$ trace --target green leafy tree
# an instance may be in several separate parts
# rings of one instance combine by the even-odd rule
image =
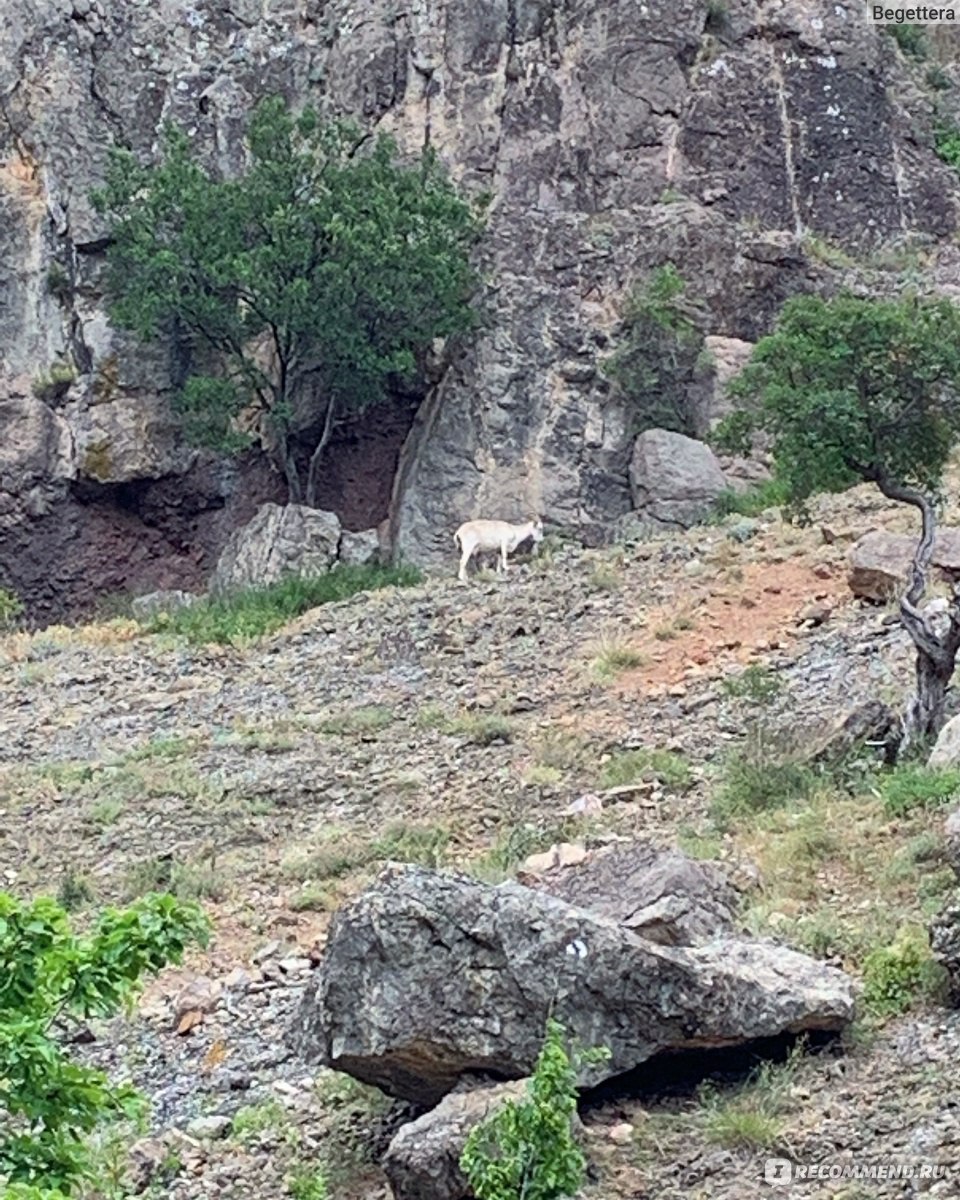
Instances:
[[[573,1121],[576,1111],[578,1070],[583,1063],[599,1061],[610,1056],[606,1048],[567,1052],[563,1026],[552,1019],[547,1024],[546,1037],[525,1099],[507,1101],[469,1134],[459,1163],[477,1200],[559,1200],[576,1195],[584,1182],[586,1160],[574,1137]]]
[[[324,451],[339,421],[386,397],[391,384],[410,380],[431,341],[467,330],[474,319],[469,300],[478,283],[468,255],[480,229],[479,212],[460,198],[430,151],[412,165],[402,164],[389,137],[369,138],[347,123],[323,125],[311,109],[294,116],[277,96],[258,104],[250,122],[248,167],[237,179],[217,179],[196,160],[186,134],[170,126],[164,132],[161,162],[145,167],[128,150],[113,150],[105,186],[92,197],[109,224],[108,278],[113,320],[147,340],[164,334],[186,351],[189,367],[178,403],[195,443],[233,450],[249,443],[240,423],[241,413],[260,412],[262,435],[276,467],[286,476],[290,501],[314,504]],[[290,443],[295,429],[309,439],[312,450],[304,472]]]
[[[729,448],[746,450],[754,433],[765,433],[771,442],[777,474],[788,487],[795,511],[803,513],[805,502],[817,492],[840,492],[862,482],[874,483],[887,498],[913,506],[921,516],[921,533],[900,605],[901,617],[917,648],[916,690],[904,717],[901,751],[936,734],[943,724],[945,696],[960,645],[960,591],[955,587],[946,631],[939,632],[919,607],[927,586],[943,472],[960,433],[960,309],[945,299],[870,300],[843,295],[829,300],[811,296],[795,297],[784,305],[774,332],[761,340],[730,390],[739,406],[720,429],[720,441]]]
[[[207,922],[198,908],[167,895],[149,894],[125,910],[105,909],[88,934],[73,934],[66,912],[53,899],[41,898],[25,904],[0,892],[0,1195],[25,1200],[57,1200],[91,1175],[91,1161],[85,1138],[103,1122],[141,1114],[144,1102],[132,1086],[111,1084],[103,1072],[71,1061],[59,1037],[71,1020],[112,1016],[135,997],[142,977],[180,960],[188,942],[206,942]]]

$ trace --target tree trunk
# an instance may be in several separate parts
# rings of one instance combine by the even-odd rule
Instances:
[[[288,490],[287,502],[291,504],[299,504],[303,502],[303,492],[298,470],[286,436],[280,433],[277,438],[273,454],[276,468],[282,473],[286,481]]]
[[[916,668],[917,690],[908,705],[904,718],[904,735],[901,747],[901,753],[914,745],[918,746],[933,740],[944,724],[946,692],[954,672],[955,658],[944,655],[935,658],[918,646]]]
[[[306,504],[311,507],[316,507],[316,497],[319,478],[319,470],[324,452],[331,439],[333,429],[336,398],[332,396],[329,401],[325,417],[323,430],[320,439],[311,456],[309,464],[306,491]]]
[[[921,512],[922,530],[911,566],[907,589],[900,601],[901,620],[917,649],[916,674],[916,692],[909,702],[903,718],[903,735],[899,751],[901,756],[914,748],[920,748],[935,738],[944,724],[946,693],[953,675],[960,642],[960,586],[955,584],[948,612],[949,624],[945,633],[938,635],[928,616],[918,608],[926,590],[936,531],[936,516],[933,504],[923,493],[881,477],[876,482],[886,497],[915,506]]]

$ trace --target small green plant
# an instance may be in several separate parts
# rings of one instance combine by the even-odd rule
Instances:
[[[619,590],[622,584],[622,576],[613,564],[603,563],[597,565],[591,574],[588,582],[592,591],[613,592]]]
[[[151,618],[147,626],[150,632],[179,634],[194,644],[217,643],[227,644],[268,634],[310,608],[345,599],[362,592],[393,586],[414,586],[423,579],[419,571],[409,566],[392,567],[339,565],[324,575],[313,578],[291,577],[264,588],[243,590],[218,598],[204,599],[190,606]]]
[[[621,638],[605,637],[594,648],[595,653],[592,663],[592,671],[596,678],[602,681],[608,681],[614,679],[623,672],[643,666],[647,660],[643,653]]]
[[[642,780],[652,779],[657,781],[669,790],[679,792],[687,790],[692,781],[689,765],[678,753],[662,749],[638,749],[615,753],[604,766],[601,775],[601,786],[611,788],[632,784]]]
[[[525,1099],[507,1101],[469,1134],[459,1162],[476,1200],[559,1200],[577,1195],[584,1182],[586,1160],[574,1137],[571,1123],[577,1108],[579,1067],[590,1061],[596,1062],[610,1055],[606,1049],[582,1050],[565,1048],[563,1026],[553,1020],[547,1022],[546,1037]]]
[[[272,1097],[255,1104],[242,1107],[235,1114],[232,1124],[232,1135],[239,1142],[251,1141],[263,1133],[274,1133],[282,1130],[289,1124],[289,1115],[281,1103]]]
[[[5,588],[0,587],[0,632],[14,627],[24,610],[23,603],[15,593]]]
[[[352,709],[322,720],[318,727],[322,733],[330,735],[351,735],[368,736],[378,733],[390,726],[394,719],[393,711],[389,707],[381,705],[371,705]]]
[[[892,816],[905,816],[915,809],[941,805],[953,799],[960,791],[960,770],[929,767],[918,763],[905,763],[898,766],[888,774],[881,778],[879,786],[885,809]]]
[[[513,737],[513,725],[508,718],[495,714],[475,715],[477,714],[467,714],[450,722],[449,731],[465,739],[466,744],[484,747],[499,743],[509,743]]]
[[[922,928],[907,926],[899,931],[894,941],[888,945],[878,947],[868,954],[863,963],[864,1001],[868,1009],[874,1016],[882,1018],[900,1014],[924,997],[937,995],[942,984],[942,970],[933,958],[926,933]]]
[[[949,76],[939,64],[933,64],[926,70],[925,79],[928,87],[935,91],[942,91],[949,90],[952,86],[952,82]]]
[[[446,863],[450,838],[449,830],[440,826],[414,825],[398,822],[389,826],[373,845],[372,850],[375,858],[413,863],[437,869]]]
[[[201,899],[223,899],[223,884],[212,864],[178,863],[170,857],[156,857],[138,861],[128,871],[125,878],[125,895],[129,900],[145,896],[154,891],[162,889],[184,901],[193,901]]]
[[[326,1177],[322,1171],[306,1169],[301,1169],[287,1181],[287,1191],[292,1200],[327,1200],[329,1192]]]
[[[775,478],[755,485],[742,492],[730,490],[721,493],[713,503],[713,515],[715,519],[720,519],[733,515],[755,517],[770,509],[783,507],[789,499],[788,488]]]
[[[728,18],[728,9],[724,0],[706,0],[706,18],[704,26],[704,32],[716,35],[722,33],[726,26]]]
[[[83,908],[93,900],[93,891],[87,880],[70,869],[64,875],[58,888],[57,901],[67,912],[73,912]]]
[[[722,784],[710,807],[711,817],[721,825],[726,825],[732,819],[745,817],[808,798],[814,790],[817,780],[816,772],[806,764],[788,760],[776,762],[764,755],[758,756],[752,750],[731,754],[724,765]]]
[[[941,119],[936,124],[934,130],[934,144],[936,152],[942,161],[960,172],[960,128],[951,122]]]
[[[926,31],[922,25],[916,24],[889,24],[882,27],[885,32],[891,36],[905,54],[918,60],[925,60],[929,55],[929,44]]]
[[[770,669],[759,664],[752,664],[736,675],[730,676],[723,680],[722,687],[725,694],[734,699],[746,701],[748,704],[764,706],[769,704],[781,694],[783,689],[782,680]]]
[[[856,260],[844,250],[831,241],[811,232],[806,232],[802,239],[802,246],[809,257],[821,262],[825,265],[839,270],[848,269],[856,266]]]
[[[96,1182],[90,1137],[99,1127],[122,1118],[135,1119],[143,1113],[143,1098],[128,1084],[113,1085],[101,1071],[72,1061],[54,1028],[65,1021],[112,1017],[133,1000],[145,975],[155,974],[169,963],[179,963],[188,944],[207,942],[208,924],[198,908],[167,895],[148,895],[125,910],[105,909],[84,936],[73,933],[65,909],[48,897],[24,903],[0,892],[0,1185],[5,1185],[4,1197],[27,1194],[18,1185],[38,1189],[37,1195],[69,1194],[84,1181]]]
[[[784,1064],[764,1062],[743,1086],[730,1095],[707,1083],[700,1092],[706,1111],[706,1132],[709,1140],[731,1148],[770,1149],[780,1144],[783,1136],[783,1116],[790,1103],[790,1090],[803,1049],[797,1046]]]
[[[60,361],[54,361],[46,372],[42,372],[33,379],[31,389],[34,396],[45,403],[52,403],[62,398],[77,377],[77,372],[71,364]]]

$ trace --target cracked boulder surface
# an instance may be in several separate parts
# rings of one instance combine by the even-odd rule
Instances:
[[[582,1067],[580,1086],[592,1086],[631,1071],[659,1053],[730,1046],[788,1033],[839,1032],[854,1018],[853,982],[841,972],[795,951],[768,943],[722,936],[698,948],[664,947],[605,917],[514,883],[491,886],[466,876],[407,866],[390,867],[362,894],[338,912],[330,928],[324,956],[300,1012],[293,1036],[305,1056],[421,1106],[438,1103],[467,1073],[485,1073],[501,1079],[523,1078],[534,1071],[546,1021],[551,1015],[584,1044],[609,1047],[609,1059]]]
[[[417,1],[398,11],[384,0],[357,7],[346,0],[198,0],[190,4],[136,0],[21,0],[0,31],[0,428],[16,424],[2,399],[28,396],[30,378],[70,354],[79,373],[62,409],[78,447],[67,479],[52,460],[38,485],[0,489],[0,578],[49,619],[87,604],[96,592],[198,586],[230,534],[265,501],[282,501],[284,488],[262,461],[228,467],[182,454],[163,414],[178,367],[171,346],[137,347],[110,327],[101,297],[106,229],[88,200],[114,142],[151,156],[165,120],[184,127],[206,162],[229,173],[242,167],[245,118],[256,100],[270,91],[392,132],[406,151],[431,144],[468,194],[493,196],[479,260],[488,280],[483,328],[469,343],[449,348],[442,377],[392,419],[349,431],[333,455],[329,494],[320,499],[350,530],[372,527],[390,512],[393,544],[410,561],[434,563],[446,552],[450,529],[477,514],[516,520],[534,510],[593,542],[631,509],[629,467],[636,418],[602,372],[625,291],[652,268],[672,260],[705,308],[708,338],[746,347],[764,333],[787,295],[854,279],[876,291],[895,287],[900,275],[877,253],[903,237],[926,239],[922,269],[932,286],[950,290],[959,254],[954,245],[956,178],[932,150],[931,106],[895,43],[854,8],[813,0],[768,4],[731,0],[720,18],[695,0],[637,6],[632,0]],[[724,364],[719,356],[711,378],[695,380],[697,411],[709,416]],[[132,429],[142,453],[128,453]]]

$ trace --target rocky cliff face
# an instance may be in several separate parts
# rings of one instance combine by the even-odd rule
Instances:
[[[391,129],[410,150],[431,142],[466,189],[494,195],[482,256],[489,283],[484,331],[450,353],[441,381],[390,429],[356,430],[326,503],[359,526],[384,517],[392,485],[391,524],[398,551],[426,562],[449,553],[449,530],[467,516],[522,518],[533,511],[595,539],[631,507],[628,467],[635,429],[628,409],[600,373],[625,289],[652,267],[672,260],[707,307],[718,372],[733,350],[764,333],[783,298],[796,290],[834,286],[839,275],[919,263],[928,277],[948,289],[955,274],[956,177],[931,150],[931,105],[890,37],[865,23],[860,3],[669,0],[413,0],[401,8],[378,0],[20,0],[0,27],[0,578],[55,616],[110,588],[196,585],[233,526],[283,490],[258,459],[226,466],[183,449],[167,409],[178,366],[167,346],[146,352],[111,329],[100,298],[105,231],[88,201],[113,141],[149,156],[167,119],[185,126],[209,160],[229,172],[240,165],[245,114],[262,94],[274,91]],[[31,396],[31,381],[57,361],[73,361],[79,378],[62,395]],[[709,415],[715,374],[706,368],[697,386]],[[922,258],[889,251],[907,237],[928,247]]]

